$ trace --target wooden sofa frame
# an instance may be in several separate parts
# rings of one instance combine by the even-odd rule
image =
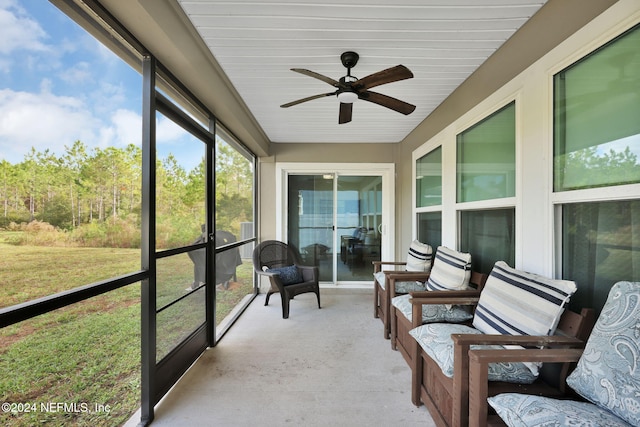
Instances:
[[[387,261],[373,261],[374,269],[374,278],[373,282],[374,288],[374,318],[380,318],[383,324],[383,335],[385,339],[390,339],[390,313],[391,299],[397,295],[395,289],[395,281],[416,281],[427,282],[430,272],[421,272],[397,270],[382,270],[383,266],[391,266],[396,267],[406,266],[406,262],[397,261],[393,262]],[[385,285],[384,290],[375,278],[375,274],[381,271],[385,271]],[[390,275],[394,275],[395,279],[393,285],[390,282]]]
[[[419,311],[414,315],[415,310],[412,310],[412,319],[408,319],[391,304],[390,307],[390,336],[392,349],[400,351],[407,364],[411,367],[413,363],[413,357],[416,352],[415,346],[417,345],[416,341],[409,334],[410,330],[422,324],[422,304],[448,304],[445,298],[452,297],[459,303],[463,297],[471,305],[475,308],[481,292],[489,275],[477,272],[471,272],[470,284],[473,289],[462,291],[433,291],[411,292],[411,297],[414,308],[419,303]],[[389,276],[391,288],[395,286],[394,282],[398,279],[398,276],[393,274]]]
[[[561,318],[555,336],[522,336],[471,334],[453,334],[454,375],[452,379],[443,374],[438,364],[424,352],[421,346],[416,343],[414,350],[412,372],[412,402],[417,406],[424,402],[437,426],[457,427],[469,425],[470,418],[469,407],[469,350],[472,345],[507,345],[540,346],[559,348],[578,348],[584,346],[584,342],[589,335],[595,322],[594,309],[583,309],[579,314],[566,309]],[[488,396],[507,391],[554,396],[563,395],[563,386],[569,371],[569,365],[559,366],[547,363],[541,368],[539,378],[533,384],[525,385],[502,382],[488,382]],[[456,303],[453,298],[441,298],[437,303]],[[421,310],[413,306],[413,316],[421,316]],[[464,299],[457,304],[467,304],[468,300]],[[426,303],[420,300],[420,305]]]

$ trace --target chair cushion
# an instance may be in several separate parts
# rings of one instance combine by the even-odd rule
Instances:
[[[407,282],[400,281],[396,281],[396,287],[395,292],[398,294],[405,294],[414,291],[422,291],[426,290],[426,286],[423,282],[417,281],[405,281]],[[379,283],[382,289],[386,289],[385,272],[381,271],[374,274],[374,277],[377,283]]]
[[[597,405],[610,411],[631,424],[640,426],[640,282],[617,282],[610,290],[608,298],[585,346],[584,352],[579,360],[576,368],[567,379],[567,383],[581,396]]]
[[[509,427],[544,427],[548,426],[597,427],[628,427],[631,425],[595,405],[589,403],[569,400],[559,400],[546,397],[514,393],[504,393],[487,399],[489,403]]]
[[[443,304],[426,304],[422,306],[422,323],[446,322],[455,323],[461,323],[472,319],[471,307],[454,305],[450,307]],[[393,306],[403,314],[410,322],[412,318],[412,305],[409,294],[394,297],[391,302]]]
[[[437,323],[432,323],[420,326],[409,331],[410,334],[422,348],[438,365],[444,375],[452,378],[454,373],[454,363],[452,334],[481,334],[481,332],[469,326],[457,324]],[[515,363],[496,363],[488,365],[488,377],[490,381],[504,381],[513,383],[530,384],[537,378],[524,363],[517,362]],[[470,349],[503,349],[503,346],[493,345],[472,345]]]
[[[414,240],[409,247],[406,263],[405,271],[413,271],[428,272],[431,268],[433,252],[430,245],[422,243],[417,240]]]
[[[453,250],[443,246],[438,246],[433,264],[427,284],[427,290],[464,290],[469,288],[469,282],[471,274],[471,255]]]
[[[282,281],[283,285],[289,285],[299,283],[301,283],[303,279],[299,269],[294,265],[282,267],[269,269],[266,270],[266,272],[274,273],[273,272],[279,273],[280,280]]]

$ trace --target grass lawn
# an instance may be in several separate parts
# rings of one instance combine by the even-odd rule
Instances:
[[[134,284],[123,288],[0,330],[0,402],[13,404],[12,411],[0,411],[0,424],[15,426],[51,425],[106,426],[122,425],[140,406],[140,285]],[[3,243],[0,236],[0,306],[7,306],[137,270],[140,264],[139,250],[14,246]],[[198,324],[203,308],[202,300],[197,293],[175,305],[185,304],[183,308],[166,314],[166,329],[159,330],[159,346],[163,342],[163,352],[168,351],[189,329]],[[246,295],[252,291],[251,264],[238,266],[238,280],[227,290],[219,289],[217,293],[217,324]],[[185,255],[167,259],[167,267],[173,274],[158,286],[158,300],[165,300],[184,290],[192,278],[192,265]],[[188,307],[195,303],[199,308],[195,311]]]

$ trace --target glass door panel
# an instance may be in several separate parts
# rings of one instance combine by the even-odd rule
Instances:
[[[166,143],[158,145],[155,167],[155,216],[156,220],[155,235],[155,307],[156,311],[155,328],[155,358],[153,396],[163,395],[177,380],[184,371],[184,367],[190,365],[208,345],[207,328],[207,293],[206,289],[207,261],[211,256],[207,254],[206,239],[207,207],[207,167],[206,158],[208,142],[192,132],[192,128],[181,115],[180,111],[163,102],[160,108],[165,112],[156,111],[156,118],[158,123],[157,138],[161,140],[170,139]]]
[[[337,195],[336,226],[340,248],[340,257],[338,261],[337,276],[337,281],[370,281],[373,271],[372,261],[380,259],[381,244],[380,227],[382,223],[382,179],[378,176],[344,176],[340,175],[337,179]]]
[[[216,190],[215,209],[215,312],[216,340],[220,339],[257,292],[253,279],[254,277],[252,258],[254,243],[249,240],[255,237],[254,216],[254,159],[249,153],[245,152],[239,142],[221,126],[216,126],[215,159],[215,186]]]
[[[320,281],[333,281],[333,259],[334,249],[333,226],[334,210],[333,175],[289,175],[287,197],[288,236],[287,243],[299,250],[303,264],[319,266]]]

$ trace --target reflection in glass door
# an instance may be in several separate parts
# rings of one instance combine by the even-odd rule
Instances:
[[[298,249],[305,264],[319,266],[321,282],[371,281],[373,269],[372,261],[381,259],[382,191],[382,176],[354,176],[330,174],[313,175],[289,175],[287,190],[287,231],[288,243]]]
[[[301,254],[303,264],[319,266],[320,281],[333,281],[333,268],[334,264],[332,256],[334,252],[333,221],[334,212],[333,175],[289,175],[287,199],[288,213],[288,244],[295,247]]]
[[[373,270],[372,261],[380,261],[381,243],[380,229],[382,224],[382,179],[378,176],[338,176],[337,181],[337,199],[336,222],[340,247],[338,266],[336,270],[338,281],[356,281],[371,280]]]

